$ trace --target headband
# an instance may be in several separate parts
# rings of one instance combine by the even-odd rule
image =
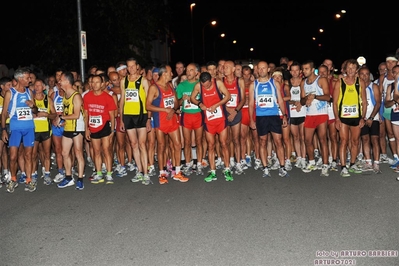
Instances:
[[[273,72],[272,77],[276,75],[279,75],[283,76],[282,72],[278,71],[274,71],[276,72]]]
[[[120,66],[115,70],[118,71],[128,68],[127,67],[126,65],[122,65]]]
[[[398,59],[396,57],[390,56],[386,58],[386,61],[398,61]]]

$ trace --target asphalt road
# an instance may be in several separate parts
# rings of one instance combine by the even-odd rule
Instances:
[[[45,186],[41,179],[36,192],[25,192],[21,184],[12,195],[4,187],[0,189],[0,226],[0,265],[97,265],[150,265],[272,265],[334,265],[345,262],[363,266],[399,265],[399,199],[397,175],[385,165],[381,165],[382,174],[376,175],[353,174],[348,178],[341,178],[338,172],[330,172],[330,177],[320,177],[320,170],[307,174],[295,168],[289,172],[290,178],[280,178],[277,171],[271,171],[272,178],[262,178],[262,173],[251,168],[243,175],[236,176],[234,182],[225,182],[220,169],[217,173],[219,180],[206,184],[201,177],[193,175],[188,183],[169,180],[169,184],[160,185],[153,176],[154,184],[147,186],[129,181],[133,174],[115,180],[115,185],[92,184],[86,179],[84,191],[77,191],[73,187],[58,189],[55,185]],[[384,257],[375,257],[371,250],[394,251],[390,253],[379,253]],[[328,260],[336,256],[330,251],[339,252],[333,262]],[[343,253],[348,250],[360,252],[356,253]]]

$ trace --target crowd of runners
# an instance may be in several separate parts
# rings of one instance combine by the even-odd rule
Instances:
[[[203,176],[205,182],[216,181],[219,168],[225,181],[232,181],[251,167],[259,171],[259,176],[271,177],[273,169],[280,177],[287,177],[294,166],[306,173],[319,171],[320,176],[328,176],[330,171],[339,171],[342,178],[361,173],[380,174],[380,163],[388,163],[393,170],[399,172],[399,156],[399,91],[398,87],[399,71],[398,57],[389,54],[378,67],[379,74],[374,79],[369,68],[354,59],[348,59],[339,66],[339,72],[331,59],[325,59],[320,65],[312,61],[299,62],[282,57],[279,64],[259,60],[253,67],[230,60],[209,61],[204,65],[179,62],[173,65],[141,66],[134,57],[103,69],[96,66],[90,67],[85,82],[81,81],[79,74],[75,71],[59,69],[52,75],[40,77],[28,67],[15,70],[13,77],[4,76],[0,79],[1,93],[0,102],[1,124],[0,159],[1,177],[0,185],[11,193],[21,184],[30,192],[36,191],[39,180],[48,186],[55,182],[58,188],[74,187],[83,191],[85,182],[96,184],[113,184],[118,179],[129,175],[130,181],[150,185],[156,177],[161,185],[171,181],[188,182],[191,175]],[[93,173],[89,176],[84,176],[88,169]],[[393,158],[387,156],[389,148]]]

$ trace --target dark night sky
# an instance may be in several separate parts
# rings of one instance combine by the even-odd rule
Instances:
[[[217,60],[221,58],[238,59],[245,60],[249,58],[264,60],[277,63],[282,55],[301,62],[310,59],[315,61],[316,65],[320,64],[324,58],[331,58],[338,69],[344,60],[364,56],[373,73],[377,70],[377,65],[384,60],[387,54],[394,53],[399,46],[399,39],[392,26],[394,22],[394,13],[387,12],[387,5],[379,6],[366,6],[364,3],[355,8],[352,1],[350,6],[346,4],[342,4],[338,1],[303,1],[288,4],[287,1],[246,1],[222,3],[220,1],[198,0],[193,10],[195,61],[202,62],[202,27],[212,20],[218,20],[216,27],[205,26],[206,60]],[[189,1],[181,1],[181,15],[176,16],[178,23],[173,23],[176,38],[178,42],[184,42],[172,51],[172,55],[186,62],[191,61],[191,30]],[[339,13],[343,8],[348,12],[338,21],[334,14]],[[218,37],[222,32],[226,34],[225,40]],[[326,29],[323,34],[318,33],[319,28]],[[232,39],[238,40],[236,45],[232,45]],[[313,36],[319,38],[316,42],[312,40]],[[250,47],[254,48],[253,52],[248,51]],[[321,42],[321,49],[317,46]]]
[[[324,58],[331,58],[338,69],[345,59],[364,56],[373,73],[376,73],[378,63],[385,60],[386,55],[394,52],[399,46],[399,41],[395,22],[396,8],[389,8],[387,4],[373,6],[364,4],[354,7],[352,0],[350,6],[339,3],[345,1],[296,1],[292,4],[285,1],[236,1],[197,0],[193,12],[194,62],[203,63],[202,54],[202,28],[212,20],[218,20],[217,27],[205,26],[205,42],[206,60],[230,59],[237,60],[259,59],[277,63],[282,55],[301,62],[310,59],[315,61],[316,65],[320,64]],[[46,28],[46,24],[50,23],[46,18],[47,12],[61,12],[60,10],[48,11],[44,0],[20,6],[20,2],[10,2],[9,12],[2,13],[3,29],[0,58],[0,64],[12,57],[12,65],[18,66],[22,60],[15,51],[9,48],[12,43],[23,43],[26,37]],[[170,29],[176,42],[171,48],[171,63],[178,61],[188,63],[192,61],[190,1],[186,0],[169,0],[169,5],[173,6],[174,14],[170,25]],[[342,9],[348,10],[346,14],[339,20],[335,20],[334,15]],[[76,11],[76,1],[71,1],[70,8]],[[37,61],[36,53],[31,53],[31,62]],[[83,21],[83,29],[89,33],[87,22]],[[326,29],[322,35],[317,32],[320,27]],[[227,36],[223,39],[219,37],[222,32]],[[70,31],[77,31],[75,24]],[[313,36],[317,37],[319,41],[312,41]],[[233,39],[237,39],[237,44],[232,44]],[[253,52],[248,51],[250,47],[254,48]],[[321,48],[317,47],[320,42]]]

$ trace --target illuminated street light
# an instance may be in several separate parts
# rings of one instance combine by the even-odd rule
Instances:
[[[217,21],[213,20],[215,21],[212,21],[204,25],[202,29],[202,38],[203,54],[203,59],[204,63],[206,58],[205,57],[205,33],[204,35],[205,28],[208,24],[209,25],[215,26],[217,23]]]
[[[366,58],[362,56],[361,56],[357,58],[357,61],[360,66],[364,65],[366,62]]]

